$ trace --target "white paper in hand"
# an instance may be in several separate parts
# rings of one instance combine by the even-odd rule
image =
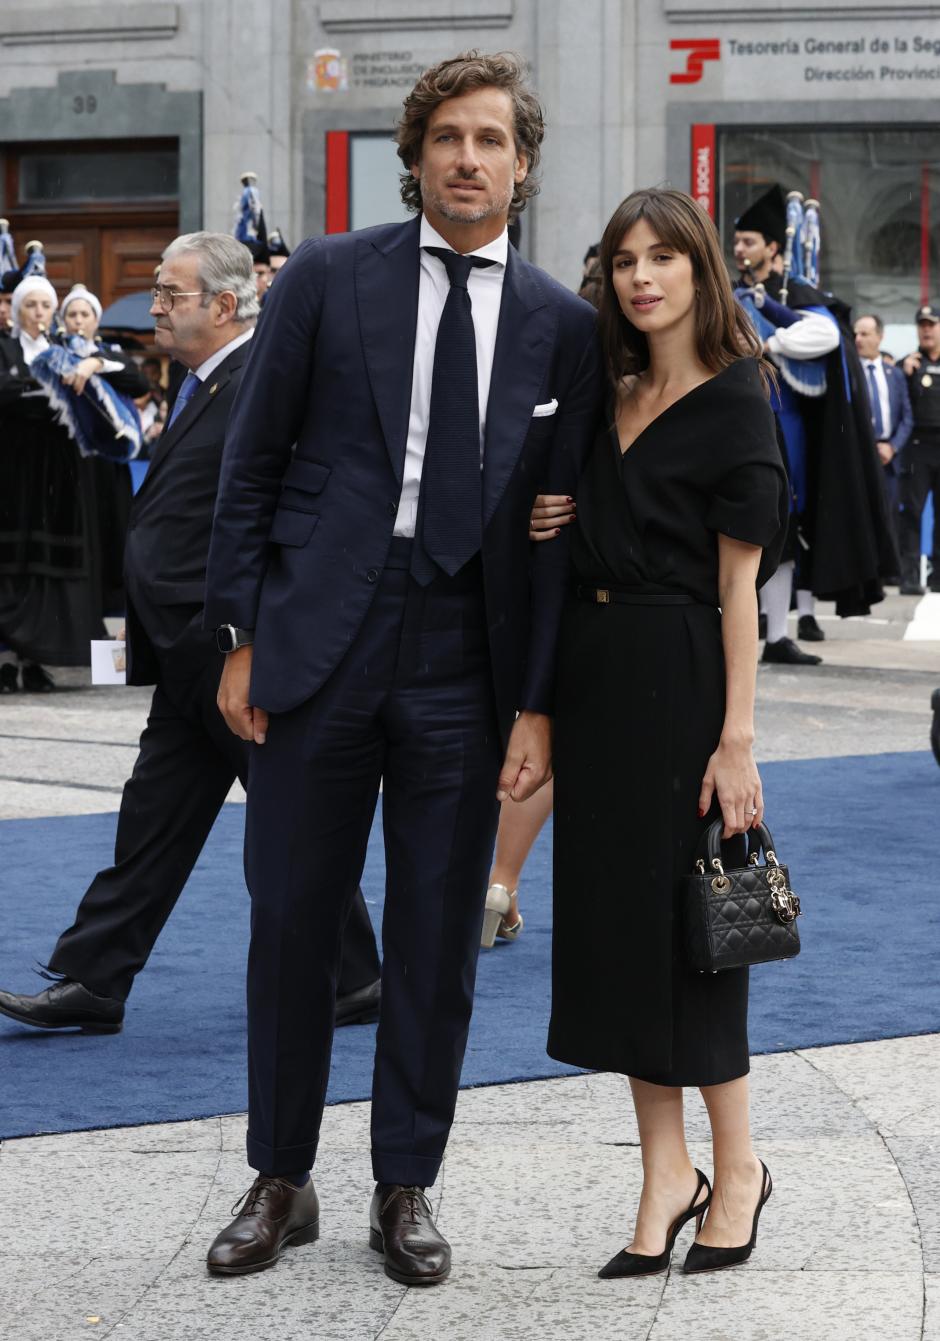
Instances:
[[[109,639],[107,640],[91,640],[91,664],[93,684],[126,684],[126,645],[124,641]]]

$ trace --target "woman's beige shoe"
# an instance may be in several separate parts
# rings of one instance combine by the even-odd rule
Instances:
[[[513,942],[523,929],[523,919],[520,913],[512,926],[508,926],[505,919],[511,908],[513,896],[517,891],[510,891],[502,884],[492,884],[487,891],[481,944],[482,948],[492,948],[497,937]]]

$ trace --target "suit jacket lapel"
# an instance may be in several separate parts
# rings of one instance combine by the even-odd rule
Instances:
[[[138,491],[138,495],[146,488],[149,481],[180,439],[193,425],[230,378],[234,356],[243,354],[243,347],[239,347],[198,387],[173,423],[160,437],[143,481]]]
[[[379,238],[360,238],[355,266],[356,297],[362,345],[372,392],[390,459],[398,484],[402,482],[411,401],[420,273],[418,248],[420,220],[416,219]]]
[[[510,246],[504,280],[486,417],[483,474],[483,526],[488,524],[504,491],[523,445],[554,343],[558,317],[549,306],[536,270],[524,263]]]

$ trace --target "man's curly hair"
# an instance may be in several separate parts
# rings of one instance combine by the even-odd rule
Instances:
[[[515,185],[509,212],[510,219],[516,218],[539,189],[537,173],[544,130],[543,112],[538,100],[526,84],[524,65],[520,58],[510,53],[484,54],[472,49],[426,70],[404,101],[403,113],[396,129],[398,154],[406,169],[400,176],[402,201],[412,213],[422,210],[420,183],[410,172],[411,167],[420,162],[423,141],[429,117],[443,101],[486,87],[498,88],[508,93],[512,101],[516,152],[526,155],[528,170],[524,181]]]

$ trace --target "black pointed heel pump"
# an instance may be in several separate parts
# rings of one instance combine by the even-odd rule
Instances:
[[[684,1264],[684,1272],[689,1274],[720,1270],[740,1264],[749,1258],[756,1244],[758,1223],[762,1209],[769,1199],[773,1189],[771,1176],[765,1164],[760,1160],[763,1173],[761,1192],[754,1215],[750,1240],[740,1247],[712,1247],[695,1243],[690,1248]]]
[[[712,1190],[708,1179],[701,1170],[695,1169],[698,1181],[695,1193],[689,1206],[672,1224],[668,1232],[664,1252],[655,1256],[633,1253],[623,1250],[598,1271],[598,1278],[603,1279],[631,1276],[635,1277],[658,1274],[668,1268],[675,1241],[682,1228],[692,1219],[696,1219],[696,1233],[700,1232],[703,1219],[711,1200]],[[702,1201],[698,1200],[703,1187],[707,1189],[707,1195]]]

